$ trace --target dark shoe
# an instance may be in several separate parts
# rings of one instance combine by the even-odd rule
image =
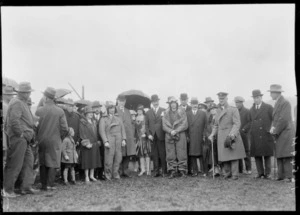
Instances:
[[[13,192],[12,193],[8,193],[4,191],[3,192],[3,197],[10,198],[15,198],[19,196],[20,196],[20,195]]]
[[[70,185],[69,182],[63,182],[63,185],[68,186]]]
[[[238,180],[238,176],[232,176],[231,180]]]
[[[187,176],[187,175],[184,171],[180,171],[180,177],[186,178]]]
[[[276,178],[273,180],[277,181],[281,181],[285,179],[283,178]]]
[[[176,177],[175,175],[175,172],[172,172],[169,176],[169,177],[167,178],[172,179]]]
[[[190,176],[194,177],[198,176],[198,173],[194,173]]]
[[[26,194],[35,194],[39,192],[38,190],[31,188],[23,190]]]
[[[77,182],[73,181],[68,182],[72,185],[76,185],[76,183]]]
[[[131,176],[127,174],[125,174],[125,173],[120,176],[127,178],[131,178]]]
[[[157,173],[152,176],[154,177],[159,177],[160,175],[161,174]]]
[[[43,186],[39,189],[42,191],[47,191],[49,189],[45,186]]]
[[[98,180],[102,180],[105,181],[107,179],[103,176],[102,176],[98,178],[100,179]]]
[[[264,175],[262,173],[261,175],[257,175],[253,178],[258,179],[264,178]]]
[[[227,179],[231,178],[231,177],[230,173],[229,175],[225,175],[224,174],[223,179]]]
[[[269,174],[268,174],[263,177],[266,179],[271,179],[271,175]]]

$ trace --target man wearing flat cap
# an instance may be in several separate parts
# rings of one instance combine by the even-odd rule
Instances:
[[[122,147],[122,157],[123,155],[121,166],[120,165],[121,176],[126,177],[131,177],[129,173],[129,169],[128,168],[130,160],[130,157],[136,155],[136,147],[134,139],[134,134],[135,130],[134,125],[132,122],[131,115],[129,111],[125,106],[126,102],[126,97],[123,95],[119,95],[117,99],[117,108],[116,106],[117,113],[124,124],[126,136],[126,146]]]
[[[168,101],[169,107],[164,113],[162,120],[163,125],[163,129],[166,133],[165,132],[166,150],[166,155],[167,167],[170,174],[169,178],[175,178],[177,171],[182,177],[186,177],[187,171],[187,148],[186,131],[188,127],[187,119],[185,110],[179,106],[175,97],[170,97]]]
[[[237,180],[239,172],[238,169],[238,160],[246,157],[244,146],[239,132],[240,126],[240,118],[239,113],[236,107],[229,106],[227,97],[228,93],[224,92],[221,92],[217,94],[219,98],[219,104],[221,111],[217,114],[214,125],[213,130],[209,138],[212,143],[214,135],[217,135],[218,149],[218,159],[222,162],[224,169],[224,179],[229,179],[231,176],[233,180]],[[228,139],[231,144],[228,145]]]
[[[200,162],[200,163],[203,167],[201,168],[204,170],[204,174],[208,173],[207,165],[203,163],[204,159],[203,158],[204,152],[203,147],[205,139],[205,129],[207,125],[207,116],[205,112],[201,110],[198,109],[198,105],[199,103],[197,98],[192,96],[191,101],[192,110],[191,110],[187,112],[188,128],[188,135],[189,145],[188,143],[189,150],[188,148],[189,153],[188,155],[190,160],[191,160],[192,165],[191,170],[192,168],[192,176],[194,177],[198,175],[198,171],[197,158],[199,158]]]
[[[51,190],[55,190],[54,182],[57,168],[60,168],[61,161],[62,145],[62,139],[67,135],[69,130],[65,114],[63,110],[57,106],[56,106],[54,102],[56,91],[53,87],[47,87],[43,94],[44,94],[45,104],[37,109],[35,114],[39,117],[39,122],[37,130],[37,137],[39,144],[39,150],[40,172],[40,177],[42,186],[41,189],[45,191],[49,189]]]
[[[273,112],[273,119],[271,128],[270,133],[274,136],[275,140],[275,156],[277,159],[277,165],[278,169],[277,176],[276,180],[284,180],[287,182],[294,182],[292,171],[293,170],[292,161],[293,157],[292,153],[296,150],[293,145],[295,134],[293,123],[292,124],[291,106],[290,102],[285,99],[281,94],[283,92],[281,85],[274,84],[270,86],[270,95],[275,102],[275,106]]]
[[[33,90],[29,82],[21,82],[16,90],[18,94],[17,93],[17,97],[13,98],[9,103],[7,113],[7,117],[4,126],[5,132],[7,133],[9,140],[9,145],[7,153],[7,162],[4,171],[4,179],[3,183],[4,191],[4,196],[9,198],[13,198],[17,196],[14,192],[14,186],[17,179],[20,174],[21,182],[21,194],[34,194],[36,191],[32,188],[33,182],[33,165],[34,159],[31,147],[30,145],[35,136],[34,129],[34,121],[30,110],[27,104],[27,100],[28,100]]]
[[[2,103],[3,107],[2,111],[3,121],[3,126],[6,120],[7,113],[8,107],[8,105],[10,101],[16,94],[13,90],[13,87],[9,86],[4,86],[2,92]],[[6,158],[8,146],[8,141],[9,139],[3,128],[3,172],[4,174],[4,169],[6,162]]]
[[[162,117],[165,110],[164,108],[159,107],[159,99],[158,95],[155,94],[151,96],[151,98],[152,108],[148,111],[146,112],[145,121],[145,126],[146,134],[148,137],[148,139],[152,140],[152,148],[151,148],[153,159],[154,173],[153,177],[158,177],[160,176],[159,167],[160,169],[159,163],[161,164],[162,172],[162,177],[166,176],[167,172],[166,156],[165,141],[165,133],[163,130],[162,121]]]
[[[235,104],[239,112],[241,122],[240,131],[241,136],[243,141],[246,155],[246,158],[244,158],[246,174],[251,174],[251,163],[250,150],[250,146],[248,140],[249,135],[248,134],[249,130],[249,126],[248,125],[250,122],[250,113],[249,109],[245,108],[243,104],[245,100],[244,99],[244,98],[240,96],[236,96],[234,99]],[[243,161],[241,158],[239,161],[239,172],[242,173],[243,173]]]
[[[272,119],[273,107],[269,104],[267,104],[261,100],[263,95],[259,89],[257,89],[252,91],[252,95],[254,102],[253,106],[250,109],[250,117],[251,123],[248,125],[250,129],[250,156],[255,158],[256,167],[257,171],[255,178],[259,179],[260,178],[271,179],[271,157],[274,153],[274,142],[272,137],[269,132],[271,127]],[[248,129],[246,125],[246,129]]]

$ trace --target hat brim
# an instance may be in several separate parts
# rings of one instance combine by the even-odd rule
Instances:
[[[282,90],[268,90],[268,92],[285,92]]]
[[[16,95],[18,94],[13,92],[11,93],[2,93],[2,95]]]
[[[26,91],[21,91],[17,89],[13,90],[16,91],[18,93],[27,93],[35,91],[33,90],[35,89],[33,89]]]
[[[153,99],[155,100],[151,100],[151,102],[155,102],[161,100],[159,99]]]
[[[263,94],[258,94],[260,95],[254,95],[256,96],[252,95],[253,99],[254,97],[263,96]]]

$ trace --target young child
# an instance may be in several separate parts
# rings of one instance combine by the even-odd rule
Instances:
[[[68,173],[69,169],[71,170],[71,174],[72,180],[70,183],[71,184],[75,184],[75,172],[74,167],[78,160],[78,156],[76,150],[76,145],[72,137],[74,136],[74,131],[70,126],[68,134],[64,139],[62,145],[62,164],[63,162],[65,167],[63,171],[64,185],[68,185]]]

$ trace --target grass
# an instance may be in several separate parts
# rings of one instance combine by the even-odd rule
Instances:
[[[257,180],[253,179],[254,173],[250,176],[241,174],[238,181],[225,180],[218,178],[213,179],[210,177],[193,177],[169,179],[165,178],[152,178],[148,176],[139,177],[133,172],[133,178],[101,182],[95,182],[88,185],[78,181],[77,185],[65,186],[58,184],[58,190],[53,191],[41,192],[35,195],[31,195],[21,196],[14,199],[3,199],[3,206],[4,212],[54,211],[211,211],[232,210],[236,211],[261,210],[278,210],[295,211],[295,191],[293,188],[295,184],[262,179]]]

